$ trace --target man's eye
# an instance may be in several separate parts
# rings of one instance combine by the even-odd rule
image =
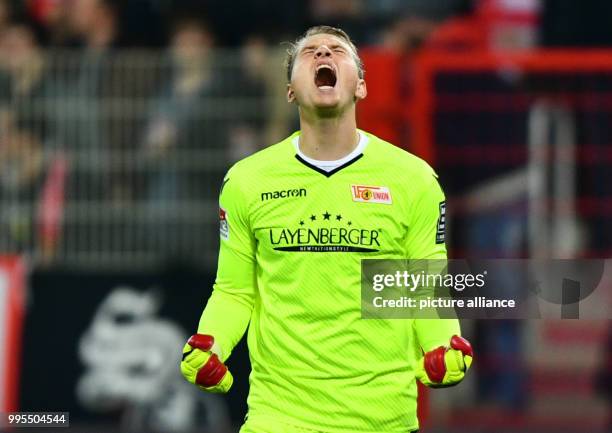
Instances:
[[[334,49],[334,52],[342,54],[346,53],[345,52],[345,50],[341,48],[338,48]]]
[[[314,49],[306,49],[305,50],[301,53],[306,55],[314,53]]]

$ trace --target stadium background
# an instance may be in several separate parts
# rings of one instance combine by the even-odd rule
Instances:
[[[217,245],[217,193],[222,175],[232,162],[282,138],[298,127],[296,113],[284,103],[283,41],[292,40],[311,24],[340,25],[358,42],[365,65],[369,96],[358,108],[359,126],[426,158],[438,171],[449,199],[449,251],[451,257],[518,257],[609,258],[612,250],[612,129],[612,5],[607,1],[539,0],[317,0],[289,2],[280,0],[208,1],[137,0],[1,0],[0,11],[0,410],[70,410],[72,430],[103,432],[234,431],[244,417],[249,365],[244,343],[229,362],[237,382],[229,396],[202,395],[184,384],[178,374],[179,348],[194,329],[214,278]],[[468,379],[459,388],[422,394],[423,432],[610,432],[612,343],[610,321],[465,321],[464,332],[474,343],[478,359]],[[604,283],[610,288],[610,268]]]

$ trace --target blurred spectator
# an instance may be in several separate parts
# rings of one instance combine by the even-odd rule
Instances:
[[[231,114],[232,104],[223,98],[233,84],[231,66],[224,57],[213,51],[215,37],[206,23],[196,17],[185,17],[177,20],[172,33],[170,52],[169,76],[153,104],[141,138],[141,152],[139,158],[148,169],[144,196],[149,208],[150,233],[146,237],[154,248],[169,244],[169,239],[193,235],[190,226],[179,222],[185,217],[185,208],[179,208],[180,203],[197,200],[215,200],[228,160],[228,130],[233,120]],[[187,255],[191,252],[174,250],[165,252],[173,257]],[[193,210],[188,210],[191,217],[197,216]]]
[[[0,114],[2,125],[0,156],[2,190],[0,195],[5,201],[3,208],[5,214],[0,218],[5,220],[12,243],[25,252],[41,251],[46,258],[52,257],[59,238],[64,195],[63,186],[66,177],[65,162],[62,155],[50,153],[48,149],[52,134],[49,103],[53,93],[46,58],[42,53],[32,28],[23,24],[14,24],[3,32],[0,46],[3,60],[2,66],[7,73],[8,81],[3,93]]]
[[[5,84],[0,97],[0,116],[4,117],[4,124],[16,129],[26,129],[35,134],[37,139],[42,140],[46,137],[48,122],[46,116],[45,98],[48,94],[49,86],[45,60],[39,47],[33,29],[23,24],[14,24],[1,33],[0,46],[2,62],[0,66],[5,74]]]
[[[126,99],[147,97],[157,84],[154,70],[144,76],[133,73],[133,69],[127,66],[137,66],[147,70],[151,65],[151,57],[143,54],[117,50],[122,46],[119,18],[122,10],[122,3],[112,0],[74,0],[66,18],[77,47],[82,47],[81,51],[62,52],[58,56],[54,71],[59,82],[57,91],[63,102],[62,109],[56,111],[57,141],[69,150],[73,157],[82,161],[76,165],[87,169],[73,177],[70,194],[76,197],[99,198],[106,197],[120,203],[130,199],[133,193],[126,180],[131,174],[116,168],[110,180],[104,171],[90,169],[95,166],[107,168],[111,167],[113,151],[129,151],[137,139],[138,123],[133,115],[134,106],[117,103]]]
[[[8,245],[17,252],[31,252],[35,245],[35,212],[31,203],[35,202],[43,180],[43,154],[40,142],[28,132],[10,128],[4,129],[0,137],[0,204],[0,224],[3,228],[0,232],[0,244]]]
[[[212,71],[210,59],[213,42],[213,37],[206,27],[202,26],[198,23],[190,21],[186,21],[178,24],[172,39],[172,64],[171,81],[161,95],[158,107],[158,112],[149,126],[146,143],[148,152],[153,156],[160,155],[164,156],[169,148],[176,144],[176,136],[179,132],[178,126],[171,121],[172,111],[167,105],[174,103],[186,102],[197,103],[196,94],[209,84],[212,77]]]
[[[383,33],[381,44],[383,49],[409,56],[414,55],[423,45],[428,39],[438,24],[434,21],[425,17],[417,16],[402,17],[391,23]]]
[[[53,46],[62,46],[67,45],[70,41],[72,36],[70,26],[68,22],[69,12],[72,2],[60,0],[31,0],[27,2],[27,14],[33,22],[37,25],[44,37],[46,44]]]
[[[68,23],[80,43],[86,47],[92,49],[103,49],[112,47],[118,44],[120,27],[119,26],[120,3],[114,0],[73,0],[72,6],[69,10]]]
[[[178,21],[173,32],[171,44],[171,66],[170,79],[161,92],[146,127],[143,152],[143,157],[152,167],[152,173],[148,187],[147,195],[149,199],[161,203],[198,195],[208,188],[202,188],[204,184],[189,176],[189,171],[181,170],[177,147],[183,151],[194,151],[204,148],[208,149],[227,150],[227,144],[221,119],[215,117],[220,107],[214,103],[219,96],[224,82],[219,74],[224,73],[224,65],[213,60],[214,37],[207,25],[195,18],[183,18]],[[224,157],[216,164],[225,164]]]
[[[257,114],[265,123],[262,140],[258,144],[259,147],[278,142],[292,132],[299,129],[299,120],[297,110],[288,110],[288,104],[286,100],[287,82],[287,78],[285,69],[278,66],[284,63],[286,52],[284,45],[267,46],[265,52],[259,50],[260,53],[265,54],[265,69],[261,69],[260,72],[265,83],[265,111]]]
[[[0,0],[0,38],[3,38],[4,33],[11,21],[11,9],[8,0]],[[5,70],[5,66],[0,63],[0,96],[8,95],[10,91],[10,84],[8,75]],[[0,127],[2,127],[2,119],[0,119]],[[2,62],[3,58],[0,58],[0,62]]]
[[[118,66],[113,64],[113,47],[116,43],[118,35],[117,22],[118,9],[116,5],[108,0],[74,0],[66,18],[76,43],[85,49],[79,53],[74,52],[58,58],[60,64],[56,65],[56,73],[62,81],[57,93],[66,99],[62,110],[57,110],[59,141],[71,151],[87,150],[93,159],[102,159],[106,152],[105,148],[111,141],[108,137],[110,132],[104,123],[109,120],[102,115],[104,102],[119,88],[121,77],[117,75]],[[79,113],[88,113],[88,116],[79,116]]]
[[[283,47],[276,47],[268,45],[263,35],[257,33],[247,37],[240,52],[239,63],[231,80],[231,94],[226,95],[244,102],[237,104],[233,109],[232,122],[229,128],[230,161],[241,159],[271,143],[277,142],[299,127],[298,123],[297,112],[287,109],[288,105],[286,98],[286,83],[287,79],[285,69],[278,67],[284,63],[285,51]]]
[[[263,38],[255,36],[246,41],[240,52],[239,67],[235,72],[235,77],[231,78],[235,83],[232,93],[236,98],[242,98],[245,103],[241,104],[240,115],[235,116],[236,121],[231,125],[229,133],[230,159],[235,160],[242,159],[257,150],[262,139],[262,135],[266,119],[261,114],[269,111],[265,106],[266,84],[265,80],[267,61],[267,47]]]
[[[366,80],[368,84],[368,97],[359,104],[357,112],[360,127],[369,131],[384,139],[404,147],[409,148],[410,125],[407,119],[410,115],[408,103],[411,99],[412,67],[415,56],[419,53],[437,24],[432,20],[424,17],[408,15],[399,17],[390,24],[381,35],[380,46],[362,48],[360,52],[366,71]],[[379,77],[384,76],[386,80],[368,80],[368,76]]]

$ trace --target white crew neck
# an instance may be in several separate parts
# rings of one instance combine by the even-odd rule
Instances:
[[[345,156],[339,159],[328,161],[318,160],[308,157],[301,152],[299,145],[299,135],[293,138],[293,142],[298,156],[309,164],[314,166],[326,172],[330,172],[354,159],[359,155],[362,154],[368,142],[368,137],[361,132],[358,132],[359,136],[359,141],[355,149]]]

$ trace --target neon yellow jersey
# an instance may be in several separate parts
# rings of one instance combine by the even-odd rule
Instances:
[[[221,243],[217,277],[213,292],[200,321],[198,332],[214,335],[225,360],[249,326],[248,344],[252,368],[248,401],[248,418],[275,419],[299,427],[328,432],[407,432],[418,428],[414,364],[422,352],[447,343],[453,334],[460,334],[457,321],[429,320],[361,320],[360,260],[364,258],[446,258],[444,239],[444,196],[433,170],[422,160],[370,134],[360,131],[369,139],[363,153],[329,173],[314,167],[298,156],[293,142],[298,133],[235,164],[225,178],[220,197]]]

